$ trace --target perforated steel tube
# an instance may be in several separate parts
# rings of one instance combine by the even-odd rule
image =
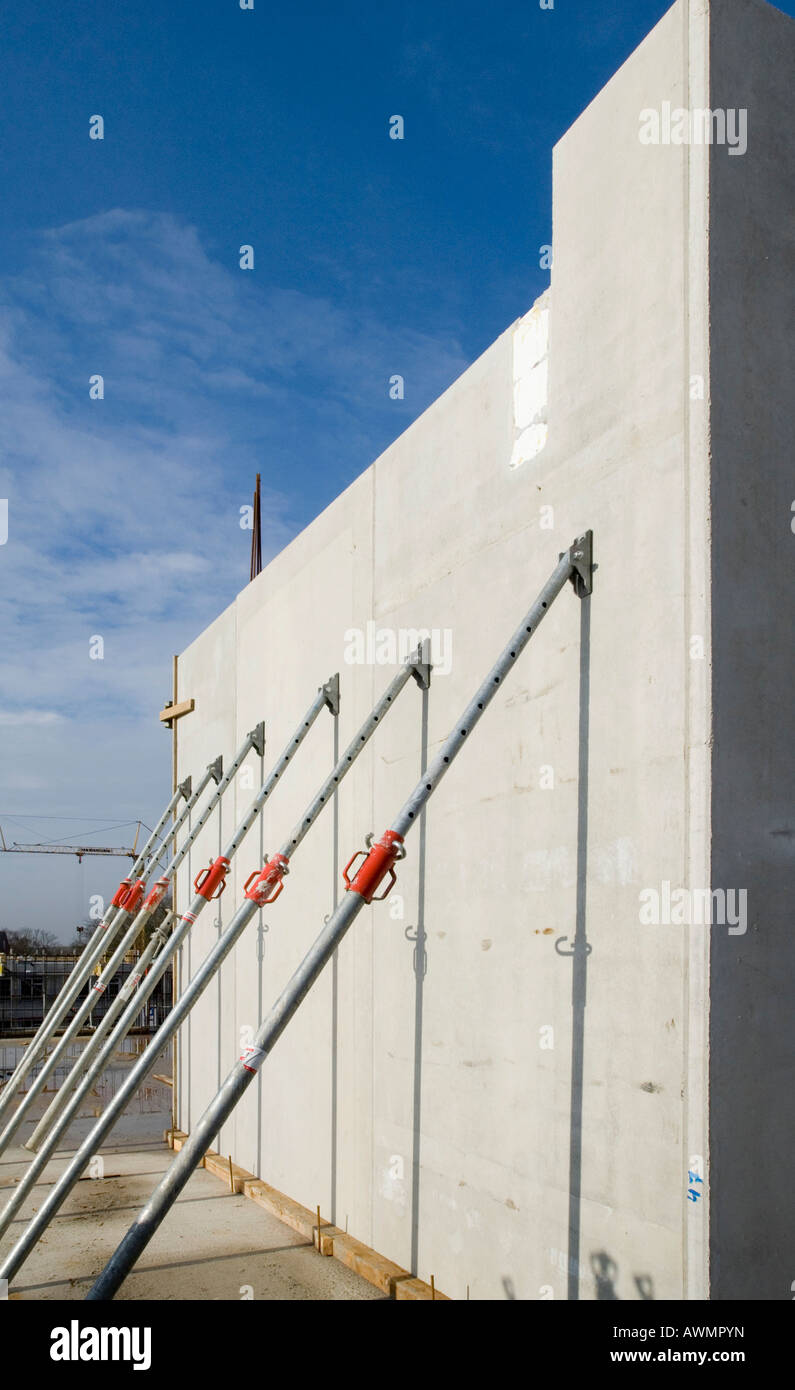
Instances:
[[[0,1095],[0,1121],[10,1108],[20,1086],[30,1074],[51,1037],[62,1022],[97,962],[122,924],[117,907],[110,903],[98,925],[33,1038],[27,1045],[24,1053]],[[134,880],[145,866],[178,802],[185,793],[181,786],[173,795],[130,871],[130,879]],[[181,824],[181,818],[168,834],[170,840]]]
[[[211,1140],[229,1116],[367,900],[358,892],[348,891],[263,1022],[247,1055],[236,1063],[146,1204],[106,1265],[87,1296],[89,1302],[112,1298],[167,1214],[209,1146]],[[437,754],[393,822],[391,833],[399,839],[410,830],[508,673],[574,571],[576,542],[564,556]]]

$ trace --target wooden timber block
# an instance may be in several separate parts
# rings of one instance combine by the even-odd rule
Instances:
[[[397,1301],[432,1301],[451,1301],[449,1297],[440,1292],[438,1288],[432,1293],[430,1285],[417,1278],[409,1276],[396,1283],[394,1296]]]
[[[303,1237],[325,1256],[333,1257],[393,1299],[406,1301],[452,1301],[438,1289],[432,1292],[430,1285],[332,1224],[318,1226],[316,1213],[237,1165],[232,1164],[232,1178],[235,1190],[265,1209]],[[230,1160],[209,1149],[202,1160],[203,1167],[230,1186]],[[164,1139],[176,1152],[180,1150],[188,1136],[180,1130],[165,1130]]]

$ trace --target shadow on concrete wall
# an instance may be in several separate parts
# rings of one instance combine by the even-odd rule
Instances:
[[[747,921],[713,925],[710,934],[709,1088],[710,1299],[791,1301],[795,1292],[795,1185],[791,1179],[795,1110],[792,1066],[795,1049],[793,898],[795,879],[795,644],[795,515],[792,461],[795,450],[793,295],[795,280],[795,147],[791,134],[792,74],[795,57],[795,23],[771,5],[727,4],[714,8],[711,27],[712,107],[725,103],[750,113],[751,144],[745,158],[710,158],[712,696],[713,702],[711,887],[726,895],[746,893]]]
[[[263,977],[265,954],[265,936],[269,929],[264,920],[264,909],[260,908],[257,917],[257,945],[256,950],[258,985],[257,1019],[262,1020],[264,1016]],[[257,1123],[256,1127],[257,1143],[256,1173],[260,1175],[262,1171],[263,1085],[263,1078],[261,1070],[257,1076]],[[264,818],[259,816],[259,851],[260,863],[265,864],[264,827]],[[264,753],[259,756],[259,782],[260,788],[265,782],[265,760]]]
[[[331,1088],[330,1179],[330,1223],[336,1225],[337,1218],[338,1076],[338,951],[334,951],[332,958],[331,1060]],[[333,793],[332,814],[333,819],[332,842],[332,915],[338,906],[339,896],[339,816],[338,790]],[[339,742],[339,712],[333,716],[333,767],[337,766],[340,757]]]
[[[618,1273],[618,1265],[606,1251],[597,1251],[590,1254],[590,1265],[595,1284],[595,1296],[597,1301],[609,1301],[618,1300],[619,1296],[616,1290],[616,1280]]]
[[[587,962],[591,949],[586,936],[586,903],[588,812],[590,679],[590,597],[581,598],[580,615],[580,660],[579,683],[577,873],[575,934],[569,950],[561,949],[561,941],[556,942],[556,951],[572,958],[572,1050],[571,1057],[568,1267],[568,1300],[579,1299],[579,1278],[582,1164],[582,1118]]]
[[[421,1142],[422,1050],[424,982],[428,963],[426,944],[425,911],[426,825],[426,813],[423,809],[419,823],[418,887],[417,926],[413,935],[411,927],[406,929],[406,937],[414,942],[413,967],[415,978],[413,1090],[413,1136],[411,1202],[411,1241],[410,1272],[416,1276],[418,1261]],[[423,689],[421,717],[421,777],[427,766],[429,692]]]
[[[570,1179],[568,1261],[568,1299],[579,1299],[580,1216],[582,1169],[582,1113],[587,961],[591,949],[586,936],[590,679],[590,598],[582,598],[580,609],[580,656],[579,683],[577,877],[575,932],[570,949],[561,949],[563,939],[555,943],[558,953],[572,958],[572,1049],[570,1115]],[[413,1140],[411,1196],[411,1273],[416,1275],[418,1263],[422,1100],[422,1061],[424,984],[428,966],[425,917],[426,815],[423,810],[419,825],[417,929],[406,928],[406,937],[413,942],[413,969],[415,977],[413,1088]],[[422,691],[421,774],[426,771],[428,744],[428,691]],[[597,1298],[618,1296],[598,1291],[610,1281],[597,1277]],[[507,1298],[515,1297],[511,1281],[504,1281]],[[652,1283],[643,1276],[644,1285]]]
[[[596,1301],[611,1301],[621,1299],[615,1286],[619,1271],[618,1265],[606,1251],[597,1251],[590,1254],[590,1265],[595,1284]],[[654,1287],[651,1275],[633,1275],[634,1283],[641,1301],[650,1301],[654,1300]]]
[[[570,956],[572,961],[572,1041],[570,1097],[570,1155],[567,1300],[578,1301],[580,1296],[581,1199],[582,1185],[582,1126],[585,1026],[587,995],[587,964],[592,948],[587,939],[586,925],[587,909],[590,677],[590,597],[581,599],[580,631],[578,762],[577,880],[574,939],[569,950],[561,949],[564,938],[555,943],[558,954]],[[615,1285],[619,1266],[605,1250],[590,1253],[589,1260],[597,1301],[619,1300]],[[640,1300],[654,1299],[653,1280],[649,1274],[633,1276]]]
[[[418,886],[417,927],[406,927],[405,937],[414,943],[413,966],[415,977],[414,1023],[412,1181],[411,1186],[411,1247],[410,1268],[412,1275],[417,1273],[419,1230],[421,1101],[422,1067],[423,990],[427,965],[425,913],[426,815],[424,809],[419,819]],[[336,950],[332,957],[332,988],[331,1033],[330,1220],[332,1225],[337,1223],[338,1147],[338,956]],[[339,885],[339,831],[338,798],[335,791],[333,806],[333,884],[332,913],[338,905]],[[421,776],[427,769],[429,692],[423,689],[421,709]],[[339,759],[339,720],[334,716],[334,766]]]

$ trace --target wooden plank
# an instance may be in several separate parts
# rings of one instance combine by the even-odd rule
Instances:
[[[345,1232],[339,1231],[332,1236],[321,1231],[321,1240],[334,1246],[330,1252],[337,1260],[391,1297],[395,1297],[395,1288],[399,1281],[410,1277],[406,1270],[376,1252]]]
[[[175,703],[173,702],[160,711],[159,719],[170,726],[172,722],[195,710],[195,699],[190,699]]]
[[[245,1194],[311,1243],[315,1240],[316,1217],[313,1212],[262,1181],[252,1177],[244,1186]]]
[[[393,1299],[407,1301],[452,1301],[437,1288],[432,1292],[430,1285],[335,1226],[322,1224],[319,1231],[315,1213],[213,1151],[209,1150],[204,1156],[203,1166],[228,1185],[230,1181],[230,1165],[234,1189],[265,1209],[318,1248],[321,1254],[335,1258]],[[164,1140],[178,1152],[188,1135],[178,1130],[166,1130]]]
[[[430,1285],[419,1279],[413,1277],[409,1277],[396,1284],[394,1298],[398,1301],[451,1301],[449,1297],[440,1292],[438,1288],[432,1290]]]

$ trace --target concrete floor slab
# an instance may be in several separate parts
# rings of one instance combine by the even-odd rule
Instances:
[[[137,1268],[116,1296],[121,1300],[378,1300],[386,1295],[334,1260],[322,1257],[304,1238],[243,1196],[231,1193],[215,1176],[201,1169],[195,1172]],[[82,1300],[174,1156],[161,1136],[172,1118],[170,1088],[161,1082],[150,1082],[138,1095],[132,1113],[124,1114],[101,1152],[104,1170],[102,1178],[82,1178],[13,1282],[9,1300]],[[70,1134],[70,1147],[59,1149],[19,1215],[0,1241],[0,1254],[10,1250],[82,1137],[88,1133],[102,1102],[132,1059],[114,1065],[88,1102]],[[41,1101],[0,1160],[0,1200],[24,1173],[31,1156],[23,1145],[46,1107]]]

